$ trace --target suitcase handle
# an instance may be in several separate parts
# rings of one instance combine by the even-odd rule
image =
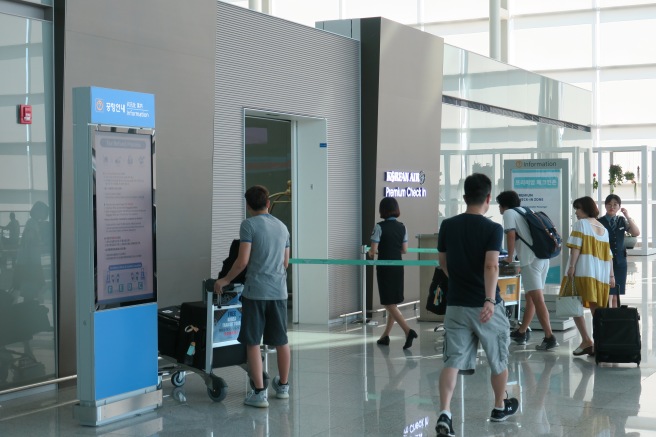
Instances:
[[[202,281],[202,286],[203,298],[205,302],[211,305],[215,305],[219,308],[221,308],[221,300],[218,294],[214,293],[214,285],[217,280],[212,278],[209,278]],[[208,299],[211,294],[212,298]]]

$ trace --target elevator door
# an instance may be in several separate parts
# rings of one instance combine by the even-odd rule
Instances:
[[[245,189],[254,185],[263,185],[269,190],[271,203],[271,214],[282,221],[287,227],[292,237],[293,235],[291,192],[292,168],[292,122],[288,120],[278,120],[271,118],[265,118],[245,116]],[[292,276],[290,265],[287,276],[289,305],[292,306]]]

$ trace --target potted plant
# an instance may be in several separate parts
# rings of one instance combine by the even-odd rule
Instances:
[[[624,178],[632,183],[634,187],[634,197],[637,193],[637,183],[635,179],[635,175],[634,173],[630,171],[626,171],[624,174]]]
[[[613,193],[616,186],[624,181],[624,173],[621,166],[616,164],[614,164],[609,167],[609,180],[608,180],[610,188],[610,192]]]
[[[593,192],[598,189],[598,181],[596,177],[596,173],[593,173],[593,175],[592,188]]]

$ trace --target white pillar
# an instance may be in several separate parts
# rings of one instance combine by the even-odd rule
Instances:
[[[249,9],[252,10],[259,12],[262,12],[262,0],[249,0]]]
[[[501,61],[501,0],[489,0],[489,54],[490,58]]]

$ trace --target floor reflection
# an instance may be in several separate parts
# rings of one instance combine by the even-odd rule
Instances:
[[[290,400],[279,400],[270,392],[268,410],[243,406],[243,400],[249,388],[247,374],[238,366],[214,370],[229,384],[226,399],[218,404],[209,399],[202,378],[189,374],[184,385],[176,389],[166,378],[162,384],[164,406],[152,414],[96,429],[81,427],[73,420],[72,405],[76,397],[75,386],[14,399],[0,398],[0,435],[5,436],[39,435],[44,436],[97,435],[147,436],[153,435],[286,437],[291,436],[433,436],[439,402],[438,379],[442,364],[443,331],[434,332],[435,323],[418,323],[410,309],[404,313],[420,337],[407,352],[402,350],[403,339],[398,334],[387,347],[375,344],[384,326],[337,325],[331,326],[291,325],[292,362]],[[481,351],[474,374],[459,376],[453,402],[453,421],[457,436],[547,436],[570,437],[603,436],[656,436],[656,361],[654,357],[654,312],[656,308],[653,281],[655,269],[654,256],[630,258],[627,292],[622,303],[637,307],[641,315],[642,364],[596,365],[593,358],[574,358],[572,352],[579,342],[577,330],[555,332],[561,347],[551,352],[534,351],[541,339],[541,332],[535,332],[526,346],[511,345],[510,352],[508,395],[520,399],[520,412],[502,424],[488,421],[494,396],[489,385],[490,371]],[[27,354],[30,348],[23,345],[23,336],[4,340],[13,342],[0,347]],[[31,348],[38,361],[37,345],[50,331],[30,332]],[[269,374],[277,375],[276,359],[266,359]],[[21,300],[8,304],[16,314],[16,304],[26,301]],[[17,360],[3,357],[0,351],[0,361]]]

